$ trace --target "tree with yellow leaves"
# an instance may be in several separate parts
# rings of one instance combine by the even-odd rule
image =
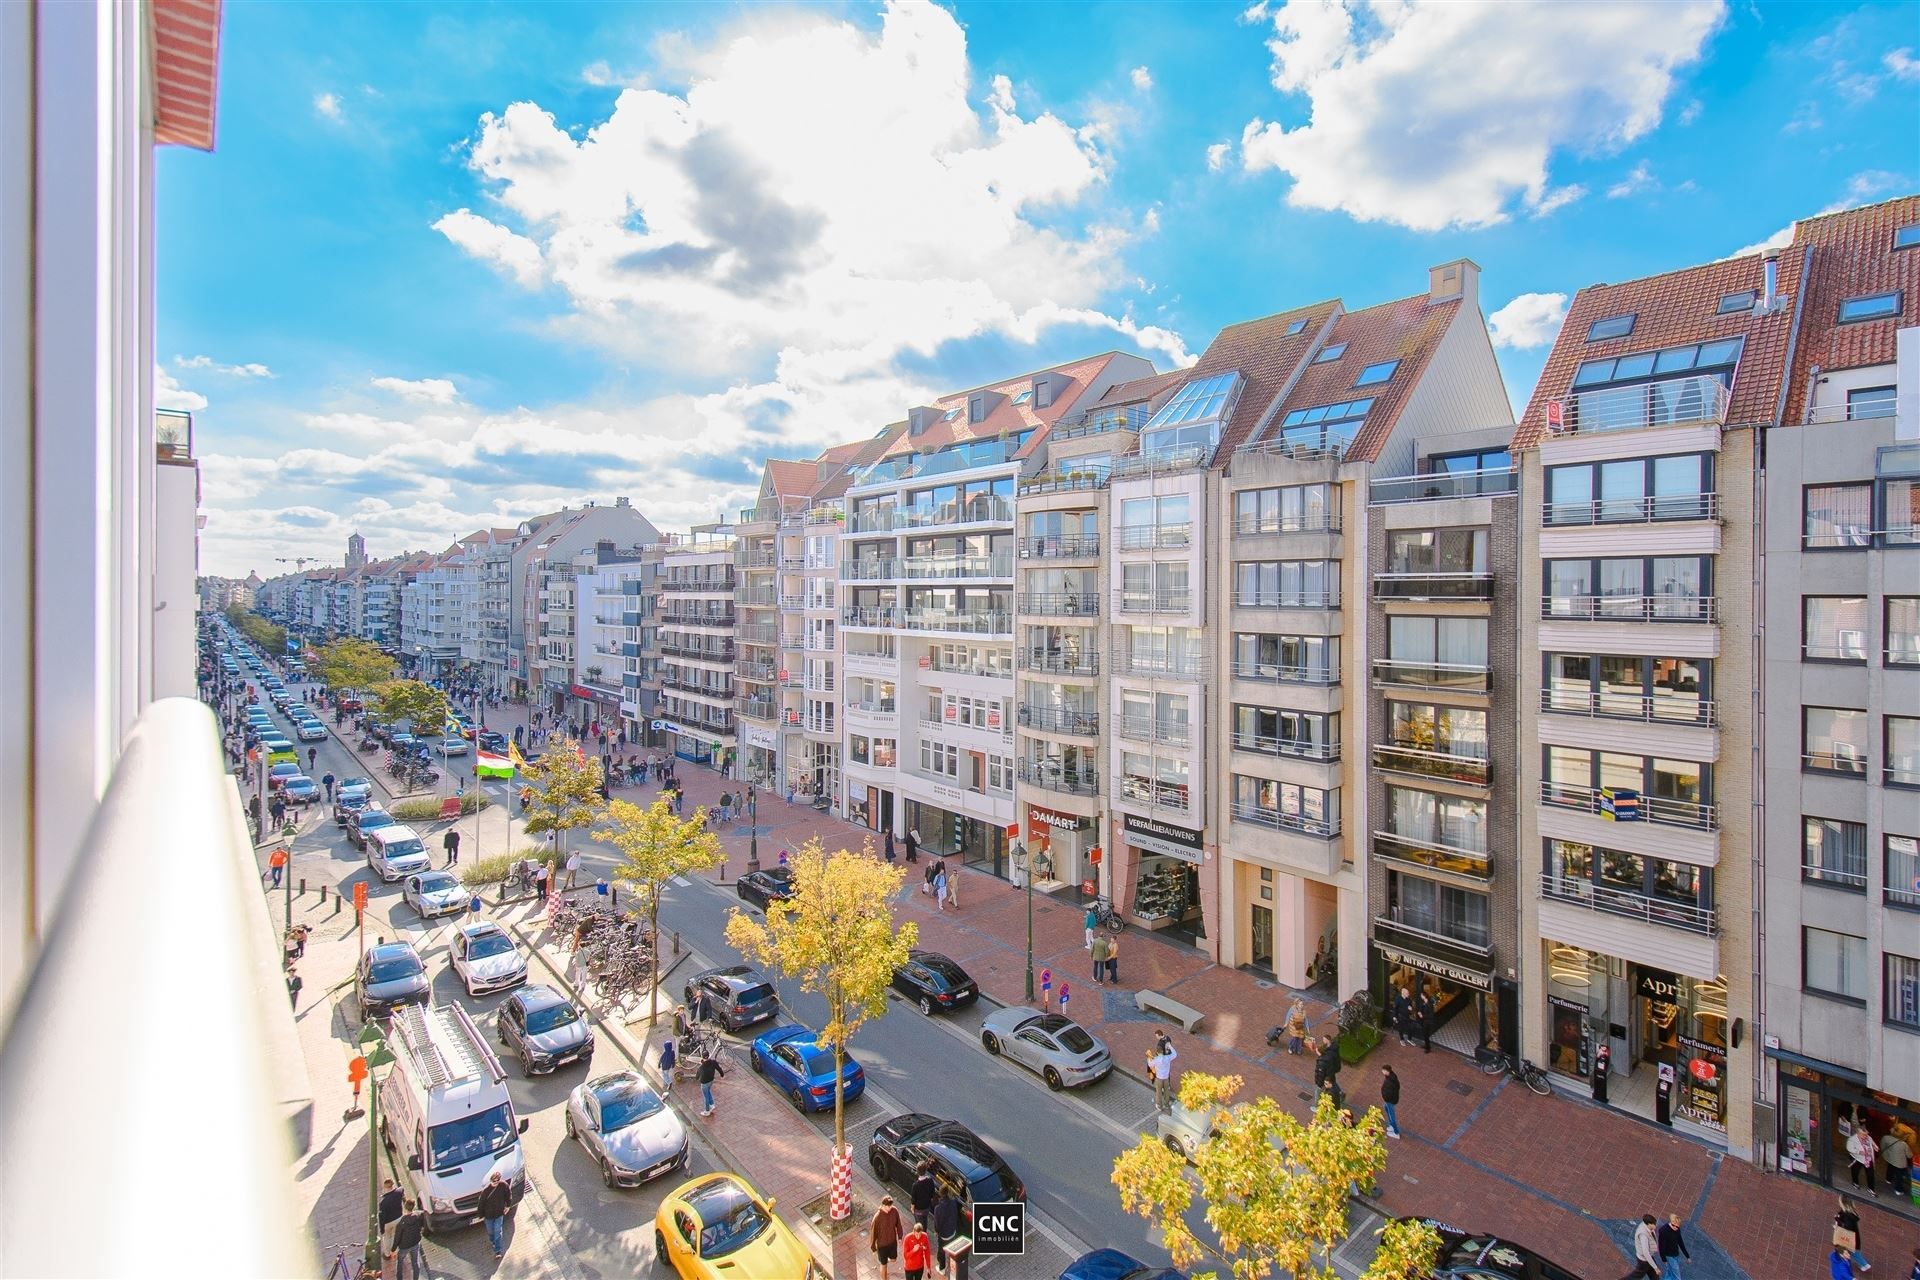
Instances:
[[[661,885],[675,876],[707,870],[724,862],[725,854],[717,835],[706,830],[704,809],[685,820],[677,819],[665,799],[644,808],[632,802],[616,799],[610,803],[599,827],[591,834],[614,845],[625,859],[613,872],[614,879],[631,887],[641,897],[655,944],[650,956],[648,1027],[657,1023],[658,907]]]
[[[527,787],[525,830],[531,834],[557,831],[562,850],[567,831],[593,825],[606,805],[601,793],[603,774],[600,762],[586,755],[574,738],[562,736],[551,739],[538,761],[525,765],[523,771]]]
[[[849,1041],[866,1023],[885,1014],[893,972],[906,961],[919,936],[916,922],[894,925],[890,904],[904,882],[904,870],[875,859],[869,849],[860,855],[844,850],[828,856],[817,838],[805,844],[791,862],[793,896],[769,904],[764,924],[734,908],[726,930],[727,942],[756,962],[801,981],[803,990],[825,995],[829,1021],[818,1033],[817,1042],[833,1054],[835,1073],[835,1122],[834,1149],[836,1165],[851,1158],[844,1132],[844,1060]]]
[[[1323,1092],[1311,1121],[1302,1123],[1267,1095],[1234,1104],[1243,1079],[1189,1071],[1181,1079],[1178,1099],[1189,1111],[1214,1114],[1212,1132],[1192,1156],[1207,1221],[1219,1238],[1218,1249],[1199,1238],[1185,1222],[1196,1193],[1183,1157],[1147,1135],[1116,1159],[1112,1176],[1124,1208],[1158,1226],[1175,1266],[1188,1269],[1210,1256],[1228,1264],[1234,1280],[1263,1280],[1278,1270],[1301,1280],[1336,1280],[1332,1253],[1348,1237],[1348,1200],[1352,1186],[1373,1186],[1386,1167],[1385,1122],[1379,1108],[1370,1108],[1356,1122]],[[1419,1222],[1392,1222],[1382,1229],[1378,1254],[1360,1280],[1410,1280],[1430,1274],[1438,1255],[1440,1236]],[[1194,1280],[1215,1280],[1212,1271]]]

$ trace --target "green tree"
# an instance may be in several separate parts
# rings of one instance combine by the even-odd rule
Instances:
[[[832,1052],[835,1069],[835,1160],[850,1160],[844,1132],[844,1062],[848,1044],[860,1027],[886,1013],[892,976],[918,941],[917,923],[895,925],[890,904],[904,883],[904,870],[865,854],[843,850],[828,856],[817,838],[804,845],[791,863],[793,896],[769,905],[764,924],[734,908],[726,930],[727,942],[755,961],[800,980],[803,990],[824,995],[828,1009],[828,1023],[818,1032],[817,1042]]]
[[[444,692],[426,683],[415,680],[389,680],[374,687],[381,716],[390,723],[409,722],[416,737],[437,739],[444,736],[448,717],[449,703]]]
[[[370,642],[359,638],[345,637],[308,650],[307,663],[309,670],[332,690],[341,691],[349,689],[366,691],[391,681],[394,675],[395,660]]]
[[[225,612],[227,618],[245,637],[265,654],[274,657],[283,657],[286,652],[287,633],[285,629],[237,603],[228,606]]]
[[[657,1023],[658,908],[661,885],[676,876],[704,871],[721,864],[726,857],[717,835],[706,830],[705,809],[699,809],[687,820],[676,819],[666,800],[657,800],[647,808],[618,798],[609,804],[600,826],[591,834],[616,846],[624,860],[613,872],[614,879],[631,887],[641,897],[655,943],[649,975],[649,1029]]]
[[[1211,1134],[1192,1159],[1207,1222],[1219,1237],[1218,1249],[1201,1240],[1185,1221],[1197,1193],[1183,1157],[1147,1135],[1116,1159],[1112,1177],[1124,1208],[1158,1227],[1175,1266],[1185,1270],[1210,1257],[1227,1264],[1235,1280],[1263,1280],[1278,1270],[1301,1280],[1336,1280],[1332,1253],[1347,1237],[1350,1188],[1375,1185],[1387,1162],[1384,1116],[1376,1106],[1355,1121],[1323,1092],[1311,1120],[1302,1123],[1267,1095],[1234,1104],[1242,1079],[1189,1072],[1182,1077],[1178,1095],[1183,1108],[1214,1116]],[[1360,1280],[1410,1280],[1430,1274],[1440,1247],[1439,1235],[1418,1222],[1395,1222],[1383,1227],[1377,1256]],[[1214,1280],[1214,1271],[1195,1280]]]
[[[525,829],[530,835],[557,831],[563,844],[568,831],[588,827],[597,821],[606,803],[601,794],[604,773],[598,760],[587,756],[574,738],[562,736],[551,739],[539,760],[526,765],[522,772],[528,787]]]

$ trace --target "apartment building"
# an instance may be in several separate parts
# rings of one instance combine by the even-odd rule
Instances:
[[[522,525],[525,535],[510,562],[519,582],[516,596],[510,603],[520,618],[520,671],[515,673],[509,653],[508,680],[523,680],[529,704],[576,721],[599,719],[608,707],[574,680],[580,637],[578,557],[593,554],[603,543],[616,550],[636,553],[661,539],[658,530],[623,496],[610,505],[591,503],[582,508],[563,510]],[[618,693],[610,691],[612,707],[617,711]]]
[[[605,541],[576,558],[575,594],[579,635],[575,659],[573,696],[591,707],[591,719],[601,722],[621,744],[645,741],[642,727],[651,714],[650,700],[642,697],[639,677],[647,639],[645,586],[657,569],[660,548],[655,543],[643,548],[622,550]]]
[[[663,551],[659,609],[661,676],[659,726],[676,758],[723,768],[737,755],[736,674],[736,548],[734,526],[718,522],[694,527],[687,535],[667,538]]]
[[[1765,435],[1759,519],[1764,748],[1756,799],[1763,803],[1763,877],[1754,887],[1762,916],[1761,963],[1765,984],[1748,1019],[1768,1060],[1759,1064],[1754,1146],[1781,1170],[1831,1185],[1846,1178],[1846,1130],[1862,1125],[1877,1138],[1904,1124],[1910,1142],[1920,1125],[1920,648],[1920,231],[1920,197],[1799,221],[1781,273],[1799,256],[1796,325],[1780,422]]]
[[[1006,878],[1013,875],[1009,831],[1015,829],[1015,497],[1020,474],[1037,469],[1049,431],[1059,421],[1076,418],[1115,386],[1153,373],[1151,365],[1138,357],[1107,353],[958,393],[909,410],[906,422],[893,427],[879,456],[853,475],[840,510],[824,517],[839,523],[840,641],[844,676],[838,699],[806,697],[802,731],[840,739],[846,815],[878,832],[917,832],[921,848]],[[806,643],[827,646],[833,620],[808,614]],[[844,726],[830,719],[837,706],[845,712]]]

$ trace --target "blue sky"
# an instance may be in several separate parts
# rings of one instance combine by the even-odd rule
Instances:
[[[1358,307],[1424,289],[1426,266],[1466,254],[1482,264],[1482,300],[1516,406],[1529,393],[1565,299],[1580,287],[1729,255],[1779,235],[1796,217],[1915,190],[1920,176],[1920,26],[1910,5],[1447,5],[1292,3],[1253,5],[228,5],[224,16],[216,151],[163,150],[158,170],[158,349],[161,402],[194,408],[205,467],[207,572],[274,571],[276,556],[340,557],[347,531],[362,529],[374,555],[438,548],[472,529],[583,499],[628,494],[663,527],[683,526],[750,501],[760,459],[870,434],[925,396],[1110,347],[1141,352],[1166,369],[1196,356],[1223,325],[1331,296]]]

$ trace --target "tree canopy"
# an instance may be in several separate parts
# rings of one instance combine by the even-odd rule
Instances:
[[[328,687],[337,691],[349,689],[367,691],[394,679],[395,660],[370,641],[353,637],[343,637],[307,651],[307,667]]]
[[[286,629],[235,602],[228,606],[224,615],[247,639],[266,654],[277,657],[286,653],[287,634]]]
[[[651,954],[656,968],[658,960],[658,910],[660,885],[676,876],[704,871],[721,864],[726,857],[717,835],[706,830],[704,808],[684,820],[676,818],[665,799],[645,807],[619,798],[610,802],[593,836],[612,844],[624,857],[612,878],[631,887],[641,897],[656,944]],[[658,1020],[658,979],[650,974],[649,1027]]]
[[[601,794],[603,774],[600,762],[584,753],[574,738],[562,736],[550,739],[539,760],[526,764],[522,770],[528,788],[525,829],[530,833],[565,832],[593,825],[607,805]]]
[[[444,736],[450,704],[444,692],[426,683],[415,680],[390,680],[374,687],[380,714],[390,723],[409,722],[416,737],[436,737]]]

